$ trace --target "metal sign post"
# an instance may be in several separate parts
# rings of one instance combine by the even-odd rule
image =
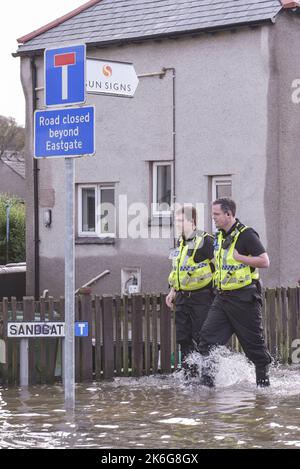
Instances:
[[[71,105],[84,103],[86,98],[85,72],[86,64],[86,45],[74,45],[61,48],[46,49],[44,56],[45,84],[45,106],[65,106],[65,108],[35,112],[35,147],[34,154],[35,158],[60,157],[65,157],[66,205],[65,254],[65,335],[63,351],[63,375],[65,395],[65,403],[66,409],[73,410],[75,406],[75,343],[74,332],[75,310],[75,248],[74,225],[74,161],[72,157],[86,155],[95,153],[94,124],[94,109],[84,107],[76,108],[68,107]]]
[[[29,384],[29,358],[28,354],[29,348],[29,343],[28,339],[21,339],[20,342],[20,386],[23,387],[27,387]]]
[[[74,202],[75,196],[74,157],[89,155],[95,154],[95,111],[93,106],[86,106],[74,107],[75,104],[84,104],[86,97],[86,92],[98,92],[111,95],[133,97],[138,84],[138,79],[132,64],[91,59],[88,65],[90,76],[86,86],[86,45],[72,45],[61,48],[46,49],[44,56],[45,86],[45,106],[52,109],[35,111],[34,120],[34,158],[65,158],[66,188],[66,217],[65,240],[65,335],[63,351],[63,375],[65,395],[65,408],[73,411],[75,407],[75,338],[74,334],[75,316],[75,253]],[[83,337],[88,335],[88,323],[78,323],[76,335]],[[60,106],[57,110],[52,106]],[[25,341],[23,347],[25,352]]]
[[[75,342],[74,333],[75,311],[75,256],[74,219],[74,158],[65,158],[66,192],[66,220],[65,243],[65,321],[64,374],[65,403],[66,409],[73,410],[75,407]]]

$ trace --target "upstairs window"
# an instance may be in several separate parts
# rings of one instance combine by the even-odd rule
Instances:
[[[78,185],[78,232],[79,236],[98,237],[114,237],[116,232],[115,211],[115,187],[98,185]]]
[[[173,195],[172,178],[172,174],[173,168],[172,163],[168,162],[153,162],[152,183],[152,210],[154,216],[171,216],[171,208]]]

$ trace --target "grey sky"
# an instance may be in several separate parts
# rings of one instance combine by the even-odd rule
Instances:
[[[7,2],[3,2],[1,9],[1,16],[2,18],[0,32],[1,46],[0,50],[1,68],[0,109],[0,115],[9,116],[14,117],[19,124],[24,125],[25,121],[25,104],[24,97],[20,80],[20,59],[11,57],[11,53],[16,51],[18,46],[16,39],[46,24],[85,3],[88,0],[52,0],[49,2],[38,0],[25,0],[27,1]]]

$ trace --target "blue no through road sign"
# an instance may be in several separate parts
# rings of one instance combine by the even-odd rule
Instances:
[[[75,336],[78,337],[88,337],[89,335],[89,323],[87,322],[75,322]]]
[[[86,62],[86,49],[85,45],[76,45],[67,47],[52,49],[46,49],[44,54],[45,86],[45,106],[60,106],[83,103],[85,102],[86,88],[85,70]]]
[[[40,111],[35,111],[34,122],[35,127],[34,132],[34,158],[53,157],[71,157],[87,155],[93,155],[95,152],[95,128],[94,124],[95,118],[95,109],[93,105],[88,107],[70,108]]]

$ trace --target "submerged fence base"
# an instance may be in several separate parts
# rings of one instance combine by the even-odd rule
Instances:
[[[111,379],[115,376],[140,376],[158,373],[169,373],[180,365],[180,352],[176,344],[175,315],[165,304],[165,294],[157,295],[153,294],[126,296],[91,296],[88,292],[76,296],[75,309],[75,321],[87,321],[90,326],[89,337],[75,338],[75,351],[76,355],[75,374],[76,382],[89,382],[94,380]],[[39,302],[30,297],[24,297],[22,302],[5,298],[0,303],[0,383],[7,385],[20,385],[20,339],[7,337],[7,321],[64,321],[64,299],[41,298]],[[295,341],[300,338],[300,287],[289,288],[265,289],[263,296],[263,309],[264,329],[266,341],[273,357],[284,363],[292,361]],[[62,379],[62,339],[34,338],[28,340],[29,384],[41,384],[52,383]],[[241,351],[240,345],[234,335],[229,344],[234,350]]]

